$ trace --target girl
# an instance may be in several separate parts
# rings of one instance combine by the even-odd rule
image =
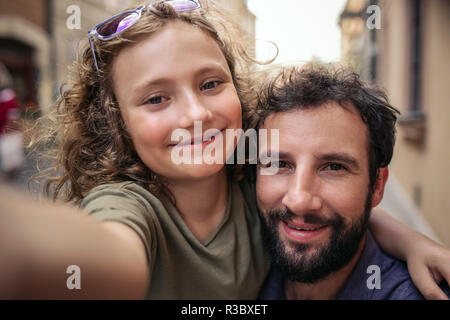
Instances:
[[[79,60],[75,65],[72,81],[59,99],[57,114],[61,124],[56,131],[60,148],[59,159],[64,171],[56,180],[55,197],[67,186],[66,200],[76,203],[91,216],[79,215],[79,210],[67,206],[39,205],[24,199],[2,186],[0,203],[1,213],[0,234],[4,244],[0,254],[3,281],[0,291],[5,297],[81,298],[220,299],[255,299],[269,268],[269,262],[262,246],[260,224],[253,190],[244,179],[238,179],[240,166],[227,166],[223,164],[232,154],[236,146],[236,139],[218,138],[227,130],[245,129],[252,96],[245,72],[238,72],[237,63],[245,67],[248,60],[239,44],[230,40],[232,32],[225,32],[212,8],[201,8],[198,1],[158,1],[118,15],[100,24],[89,33],[89,45],[84,47]],[[428,240],[419,241],[414,252],[404,244],[422,237],[377,212],[372,219],[372,230],[387,250],[401,258],[407,258],[419,272],[413,274],[420,288],[431,298],[439,294],[424,263],[427,258],[437,260],[431,267],[437,277],[448,272],[449,253]],[[214,145],[221,161],[210,164],[196,160],[196,148]],[[74,265],[81,269],[81,290],[68,290],[66,269]],[[192,163],[175,164],[173,154],[180,150],[194,156]],[[174,141],[172,134],[178,128],[187,130],[191,137],[188,141]],[[197,123],[202,123],[202,131],[199,135],[194,128]],[[217,129],[214,136],[204,134],[209,129]]]

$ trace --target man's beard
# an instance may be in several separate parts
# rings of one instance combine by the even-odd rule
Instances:
[[[330,239],[327,243],[320,245],[315,249],[313,255],[307,252],[314,246],[306,243],[290,243],[293,252],[286,252],[284,243],[280,238],[278,233],[280,220],[288,221],[296,215],[286,208],[283,210],[273,210],[269,211],[267,219],[263,224],[263,239],[265,247],[269,252],[272,259],[272,266],[279,271],[284,279],[304,283],[314,283],[341,269],[348,264],[355,255],[358,250],[362,239],[367,229],[371,207],[371,190],[367,196],[364,211],[356,220],[352,221],[351,225],[346,230],[346,225],[344,217],[337,213],[330,217],[323,217],[316,214],[303,214],[304,222],[320,225],[328,225],[331,229],[331,234]]]

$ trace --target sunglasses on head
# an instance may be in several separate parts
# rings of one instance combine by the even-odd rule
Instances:
[[[116,15],[100,23],[88,32],[88,36],[96,70],[98,74],[100,74],[96,57],[93,40],[93,36],[101,40],[106,41],[112,39],[136,23],[142,17],[142,12],[146,6],[144,5],[136,9],[123,12]],[[162,2],[164,2],[171,5],[175,11],[179,12],[195,10],[202,7],[198,0],[167,0]]]

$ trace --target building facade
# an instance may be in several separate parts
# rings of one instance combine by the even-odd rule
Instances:
[[[394,191],[400,195],[397,200],[411,215],[415,212],[423,215],[441,241],[450,247],[450,149],[450,86],[450,62],[447,55],[450,50],[450,2],[446,0],[405,0],[387,1],[349,0],[340,20],[342,34],[343,62],[351,65],[366,79],[386,89],[393,105],[401,111],[397,129],[397,138],[394,156],[390,167],[391,177],[395,183]],[[367,22],[370,16],[366,9],[371,5],[375,5],[380,9],[381,29],[368,29]]]
[[[51,29],[48,12],[48,1],[44,0],[29,1],[23,0],[12,1],[0,0],[0,62],[4,64],[11,75],[13,79],[13,84],[22,108],[29,110],[35,110],[40,105],[49,105],[51,102],[51,82],[52,78],[51,71],[51,39],[50,35]]]

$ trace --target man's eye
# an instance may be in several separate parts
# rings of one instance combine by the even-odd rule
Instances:
[[[346,169],[343,165],[336,163],[332,163],[328,164],[325,168],[327,170],[335,171],[346,170]]]
[[[221,83],[218,81],[210,81],[206,83],[199,89],[202,90],[207,90],[212,89],[218,86]]]
[[[289,167],[289,163],[288,163],[284,161],[276,161],[271,163],[279,168],[287,168]]]
[[[265,164],[259,163],[259,167],[260,166],[264,168],[268,168],[269,167],[282,169],[285,168],[289,168],[289,163],[288,163],[284,161],[270,161],[270,162]]]

